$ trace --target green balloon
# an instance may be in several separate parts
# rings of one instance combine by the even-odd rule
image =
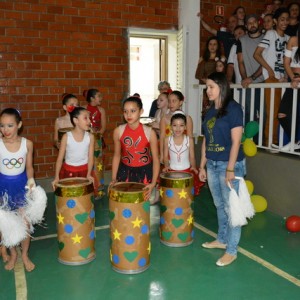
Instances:
[[[251,121],[247,123],[245,129],[245,134],[247,138],[251,138],[255,136],[259,131],[259,124],[255,121]]]

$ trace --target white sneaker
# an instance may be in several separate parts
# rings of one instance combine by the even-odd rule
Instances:
[[[291,142],[289,142],[289,143],[282,147],[281,150],[284,151],[290,151],[291,149]],[[300,149],[300,141],[298,141],[298,142],[294,144],[294,150],[296,150]]]

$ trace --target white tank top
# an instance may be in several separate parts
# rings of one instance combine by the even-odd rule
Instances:
[[[177,171],[184,170],[190,168],[189,153],[189,139],[190,138],[185,135],[184,136],[183,143],[180,145],[175,145],[174,141],[173,136],[169,137],[168,145],[170,158],[170,168],[173,170],[179,170]]]
[[[25,170],[26,165],[27,147],[26,138],[22,137],[21,140],[21,144],[19,150],[16,152],[12,152],[8,151],[2,139],[0,139],[0,172],[4,175],[14,176],[23,173]]]
[[[67,132],[67,142],[65,158],[65,163],[72,166],[77,166],[84,165],[88,163],[88,156],[90,141],[90,137],[88,132],[85,132],[83,140],[80,142],[75,141],[72,132]]]

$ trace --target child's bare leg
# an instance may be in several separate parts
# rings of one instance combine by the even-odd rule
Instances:
[[[12,247],[11,249],[10,247],[10,256],[6,265],[5,264],[5,269],[8,270],[13,270],[15,266],[17,259],[17,252],[16,247]]]
[[[30,238],[29,236],[21,243],[22,249],[22,260],[25,267],[26,271],[31,272],[33,269],[34,271],[35,266],[29,258],[28,256],[28,252],[30,244]]]
[[[2,258],[4,263],[8,262],[8,261],[10,257],[7,252],[7,250],[5,246],[1,246],[1,251],[0,255],[2,255]]]

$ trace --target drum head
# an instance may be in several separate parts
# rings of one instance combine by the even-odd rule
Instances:
[[[144,201],[145,201],[143,187],[144,189],[145,185],[141,183],[129,182],[122,182],[114,184],[111,188],[110,186],[109,195],[110,200],[119,202],[128,203],[140,203]]]
[[[59,180],[59,181],[56,185],[55,194],[56,196],[71,197],[77,197],[88,194],[93,192],[93,190],[94,190],[92,181],[82,177],[75,177],[73,178],[67,178]]]
[[[176,172],[172,172],[162,173],[160,176],[160,183],[161,187],[172,188],[183,188],[192,187],[193,185],[193,177],[191,173],[183,172],[178,172],[174,171]]]
[[[191,173],[183,172],[179,172],[175,171],[173,172],[169,172],[163,173],[159,176],[162,178],[173,180],[184,179],[192,178],[192,174]]]

